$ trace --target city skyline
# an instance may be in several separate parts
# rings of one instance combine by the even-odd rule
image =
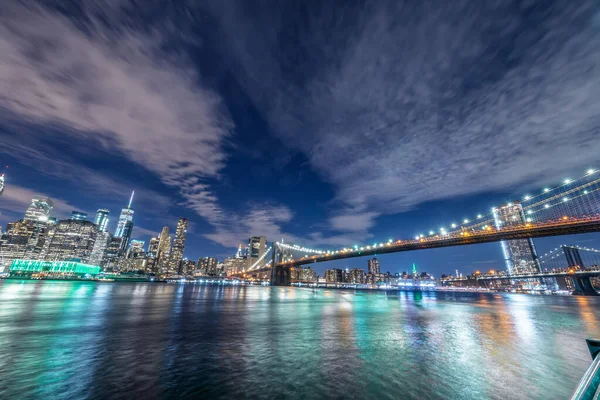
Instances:
[[[74,209],[93,216],[100,207],[111,211],[107,229],[113,233],[128,193],[136,189],[134,239],[148,241],[183,214],[189,218],[185,255],[194,260],[207,256],[232,257],[238,245],[257,235],[321,248],[349,246],[392,238],[409,238],[420,231],[439,228],[441,224],[489,210],[499,199],[516,200],[539,186],[552,185],[598,165],[596,105],[598,70],[582,66],[593,64],[599,35],[594,28],[596,9],[592,1],[558,5],[553,15],[506,6],[493,10],[497,26],[521,16],[511,29],[484,31],[476,22],[491,12],[484,3],[464,13],[465,2],[451,6],[425,2],[409,11],[391,2],[351,5],[334,15],[328,6],[301,5],[311,22],[306,29],[292,30],[300,22],[280,8],[249,10],[237,3],[227,9],[217,4],[175,6],[165,14],[156,3],[146,4],[148,14],[132,16],[110,0],[97,8],[89,3],[80,8],[10,4],[0,26],[8,41],[7,86],[1,105],[6,116],[0,139],[0,162],[10,166],[0,201],[0,225],[17,220],[36,193],[52,198],[57,218],[67,218]],[[379,257],[392,273],[409,270],[413,262],[437,275],[467,268],[503,269],[504,257],[497,243]],[[539,254],[566,242],[580,245],[600,237],[595,234],[578,237],[534,240]],[[318,268],[364,268],[361,260],[347,260]],[[416,21],[416,34],[391,22],[398,17]],[[451,36],[442,29],[465,15],[469,16]],[[274,21],[272,33],[256,29],[267,21]],[[149,24],[157,36],[151,39],[139,26]],[[214,29],[198,25],[196,18],[214,21]],[[304,46],[291,46],[276,41],[277,36]],[[439,39],[434,44],[424,40],[425,31]],[[72,81],[56,77],[80,71]],[[38,43],[35,57],[25,43]],[[112,21],[110,27],[92,23],[101,19]],[[332,32],[320,30],[319,26],[337,26]],[[77,55],[87,52],[96,64]],[[46,87],[42,97],[35,88]]]

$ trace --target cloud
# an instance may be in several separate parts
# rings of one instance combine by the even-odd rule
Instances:
[[[223,146],[233,127],[219,96],[202,84],[201,78],[188,60],[179,53],[165,51],[170,30],[160,26],[139,30],[121,9],[122,2],[105,2],[95,7],[84,4],[81,19],[68,19],[57,12],[34,4],[11,4],[4,8],[0,18],[0,110],[5,124],[17,131],[18,135],[3,134],[0,138],[1,150],[27,163],[28,156],[40,169],[48,159],[44,147],[48,142],[59,143],[80,154],[98,151],[121,154],[155,174],[167,185],[178,188],[184,200],[209,221],[219,220],[222,214],[206,181],[217,179],[226,159]],[[85,173],[85,169],[74,172],[73,159],[62,162],[53,156],[49,173],[61,176]],[[110,29],[102,24],[103,19],[118,25]],[[89,173],[90,178],[100,179],[99,174]],[[54,127],[54,131],[44,130],[44,125]],[[34,126],[24,130],[24,125]]]
[[[351,232],[362,231],[368,231],[375,223],[374,219],[379,215],[373,212],[348,212],[350,213],[334,216],[329,219],[332,229],[339,231]]]
[[[38,196],[43,196],[50,197],[54,203],[52,215],[60,218],[64,218],[70,215],[73,210],[80,210],[77,207],[72,205],[65,200],[54,198],[27,188],[13,185],[7,187],[0,198],[0,212],[4,215],[10,216],[12,221],[14,217],[23,218],[26,210],[30,204],[33,197]]]
[[[247,7],[211,2],[211,12],[218,17],[226,40],[222,46],[247,93],[284,143],[305,153],[316,171],[337,188],[337,199],[350,210],[360,210],[361,215],[332,216],[332,228],[351,231],[374,224],[368,216],[404,212],[424,202],[498,190],[516,190],[520,187],[556,181],[566,173],[582,172],[596,161],[600,145],[600,29],[598,7],[592,0],[530,7],[516,2],[428,1],[410,3],[380,1],[335,8],[327,2],[318,9],[291,10],[282,6]],[[304,11],[305,19],[290,19],[290,12]]]

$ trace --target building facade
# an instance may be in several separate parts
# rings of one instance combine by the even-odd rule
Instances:
[[[110,211],[107,209],[98,209],[95,216],[94,223],[98,226],[98,230],[101,232],[107,232]]]
[[[248,267],[258,264],[254,267],[258,269],[263,268],[266,262],[265,258],[260,259],[265,254],[266,248],[266,236],[257,236],[249,238],[248,247]]]
[[[47,261],[66,261],[76,259],[84,263],[88,263],[93,250],[97,234],[97,228],[95,224],[90,221],[74,220],[60,220],[58,224],[51,229],[48,235],[48,245],[44,246],[43,255],[43,259]]]
[[[26,209],[24,220],[29,221],[47,221],[53,208],[53,202],[47,197],[41,196],[37,196],[32,199],[30,204],[27,210]]]
[[[171,250],[169,261],[169,273],[182,273],[182,264],[185,247],[185,243],[187,235],[187,230],[189,222],[189,219],[181,217],[178,221],[175,236]]]
[[[374,259],[368,260],[368,274],[370,274],[374,276],[376,276],[380,275],[380,263],[378,259],[376,258],[372,258]]]

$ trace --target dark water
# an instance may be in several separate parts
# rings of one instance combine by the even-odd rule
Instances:
[[[392,293],[250,287],[227,287],[136,283],[30,282],[0,282],[0,399],[173,398],[257,398],[488,399],[567,399],[590,362],[584,341],[586,337],[600,337],[600,298],[396,292]]]

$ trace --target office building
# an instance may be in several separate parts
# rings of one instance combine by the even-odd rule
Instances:
[[[160,237],[154,237],[150,239],[148,247],[147,252],[148,257],[156,257],[158,254],[160,239]]]
[[[198,260],[197,271],[197,275],[204,276],[217,276],[217,270],[218,262],[216,258],[212,257],[203,257]]]
[[[67,220],[62,220],[48,232],[48,245],[44,246],[43,255],[44,260],[49,261],[59,261],[78,260],[84,263],[88,263],[96,240],[97,233],[97,226],[90,221],[74,220],[71,219]]]
[[[2,195],[4,191],[5,185],[5,176],[6,175],[2,174],[0,176],[0,195]]]
[[[185,275],[192,275],[196,269],[196,263],[192,260],[190,260],[186,258],[185,257],[182,261],[182,274]]]
[[[325,271],[325,279],[327,283],[338,283],[343,282],[343,271],[340,269],[330,269]]]
[[[103,262],[108,245],[110,241],[111,237],[110,233],[103,231],[99,231],[96,236],[96,240],[88,263],[92,265],[98,266],[103,265]]]
[[[25,254],[26,249],[31,236],[35,228],[33,221],[21,220],[20,221],[8,223],[6,227],[6,230],[2,236],[0,236],[0,272],[1,272],[8,268],[14,259],[23,259]]]
[[[109,220],[109,213],[110,213],[108,209],[98,209],[95,218],[94,223],[98,226],[98,230],[101,232],[107,232],[107,228]]]
[[[46,222],[50,216],[50,214],[53,208],[53,202],[47,197],[41,196],[37,196],[32,199],[30,204],[27,210],[26,209],[24,220],[29,221],[39,221]]]
[[[79,211],[72,211],[70,219],[73,220],[80,220],[84,221],[87,220],[88,216],[87,213]]]
[[[131,242],[128,248],[126,258],[130,258],[139,257],[140,255],[145,258],[145,254],[146,254],[144,250],[145,241],[139,240],[131,240]]]
[[[230,276],[243,273],[248,269],[247,259],[243,257],[241,258],[233,257],[229,257],[224,260],[223,264],[223,268],[226,276]]]
[[[532,238],[502,241],[500,241],[507,270],[511,274],[517,274],[533,272],[540,272],[540,267],[538,258]],[[522,205],[518,202],[512,202],[505,206],[493,209],[493,215],[496,228],[500,230],[507,227],[524,224],[526,221]]]
[[[159,237],[159,246],[157,256],[157,261],[158,265],[162,268],[170,253],[171,245],[171,237],[169,233],[170,231],[168,226],[164,226]]]
[[[309,267],[305,267],[304,269],[303,267],[299,273],[299,280],[302,282],[306,282],[310,283],[318,281],[317,280],[316,272],[312,269]]]
[[[250,237],[248,245],[248,258],[247,263],[248,267],[254,266],[256,263],[256,269],[259,269],[265,266],[266,261],[263,256],[266,250],[266,236],[259,236],[257,237]]]
[[[364,270],[363,270],[359,268],[355,268],[350,271],[350,275],[349,282],[355,284],[363,284],[365,281],[365,275]]]
[[[374,276],[376,276],[380,275],[380,263],[378,259],[376,258],[372,258],[374,259],[368,260],[368,273]]]
[[[181,217],[178,221],[175,236],[171,250],[171,253],[169,259],[169,273],[181,273],[182,263],[189,220],[186,218]]]
[[[111,270],[119,270],[119,262],[122,257],[123,259],[122,242],[122,238],[112,236],[108,242],[104,255],[102,263],[100,264],[103,268]]]

